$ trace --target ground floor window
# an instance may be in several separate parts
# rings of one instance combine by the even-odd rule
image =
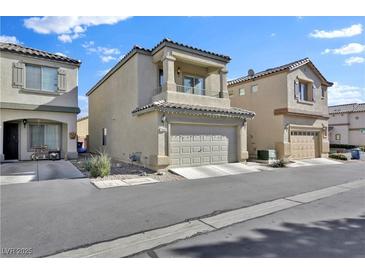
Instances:
[[[55,150],[60,150],[61,142],[61,135],[60,137],[61,132],[60,125],[54,124],[36,124],[38,125],[33,124],[35,125],[30,125],[30,148],[32,149],[38,146],[42,146],[47,145],[48,149]]]

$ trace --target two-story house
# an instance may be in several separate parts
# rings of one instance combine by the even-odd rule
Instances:
[[[353,145],[357,146],[360,145],[365,146],[365,103],[352,103],[354,104],[349,104],[330,106],[329,109],[330,118],[329,121],[329,130],[330,144],[338,144]]]
[[[240,108],[231,107],[226,83],[228,56],[222,55],[174,42],[168,39],[164,39],[150,50],[136,46],[105,75],[87,94],[89,98],[89,149],[93,152],[104,150],[114,158],[126,161],[133,160],[155,170],[169,167],[188,166],[244,161],[248,158],[246,143],[246,120],[253,118],[254,113]]]
[[[47,148],[47,151],[57,151],[61,157],[69,158],[77,157],[76,140],[76,123],[77,115],[80,111],[78,107],[78,70],[81,62],[67,57],[19,45],[7,43],[0,43],[1,76],[0,105],[0,160],[30,160],[35,149],[40,147]]]
[[[257,150],[264,150],[275,149],[278,159],[297,159],[321,157],[327,157],[329,152],[328,129],[328,120],[327,89],[331,85],[309,59],[305,58],[291,63],[256,73],[252,70],[248,70],[248,75],[229,81],[228,86],[232,106],[250,109],[256,113],[256,118],[248,123],[248,150],[251,158],[257,158]]]

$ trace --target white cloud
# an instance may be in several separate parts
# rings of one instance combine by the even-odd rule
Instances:
[[[71,43],[72,41],[72,37],[70,35],[66,34],[63,34],[58,36],[58,40],[60,40],[62,42],[67,43]]]
[[[88,97],[84,95],[78,95],[78,100],[84,102],[86,102],[87,104],[88,98]]]
[[[365,58],[363,57],[357,56],[353,56],[351,57],[350,57],[345,60],[345,64],[349,66],[351,66],[353,64],[358,64],[363,63],[365,62]]]
[[[65,57],[67,57],[67,55],[64,55],[66,54],[59,52],[54,53],[57,55],[59,55]]]
[[[328,53],[344,55],[353,54],[357,54],[361,53],[365,51],[365,45],[357,43],[350,43],[346,45],[345,45],[340,48],[332,49],[326,49],[321,53],[324,54],[330,54]]]
[[[271,33],[270,35],[271,37],[275,37],[276,35],[276,33]]]
[[[103,63],[107,63],[108,62],[117,59],[115,57],[111,56],[100,56],[100,58]]]
[[[321,30],[314,30],[311,34],[310,32],[309,36],[315,38],[328,39],[335,38],[350,37],[358,35],[362,33],[363,29],[363,28],[362,24],[355,24],[347,28],[344,28],[336,30],[329,31]]]
[[[88,27],[106,24],[108,25],[112,25],[129,18],[125,16],[45,16],[43,17],[32,17],[24,20],[24,26],[29,29],[31,29],[37,33],[44,34],[57,34],[59,40],[65,43],[68,43],[75,39],[79,38],[86,31]]]
[[[79,117],[83,117],[88,115],[88,97],[84,95],[79,95],[78,98],[79,106],[81,111],[78,115]]]
[[[99,57],[103,63],[107,63],[108,62],[116,59],[117,58],[116,55],[120,55],[121,51],[117,48],[112,48],[97,46],[95,46],[95,42],[93,41],[90,41],[86,42],[81,46],[85,48],[87,53],[92,54],[90,53],[95,53],[99,55]]]
[[[14,36],[12,36],[0,35],[0,42],[9,43],[17,44],[21,44],[21,42]]]
[[[358,87],[354,86],[338,84],[340,83],[336,82],[335,82],[333,86],[328,89],[328,104],[331,105],[345,104],[352,103],[358,103],[365,102],[365,88]]]

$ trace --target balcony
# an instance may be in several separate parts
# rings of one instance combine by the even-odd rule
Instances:
[[[197,95],[202,96],[206,96],[218,98],[222,98],[221,96],[221,92],[217,90],[212,90],[204,89],[196,87],[186,86],[180,85],[176,85],[176,92],[187,94]],[[157,95],[163,91],[163,87],[160,86],[154,90],[154,95]]]
[[[167,89],[165,85],[165,87],[159,87],[154,90],[154,95],[151,102],[163,100],[169,102],[179,103],[182,104],[201,105],[215,107],[230,107],[230,103],[229,98],[223,98],[222,92],[215,90],[211,90],[188,86],[179,85],[175,85],[175,89]]]

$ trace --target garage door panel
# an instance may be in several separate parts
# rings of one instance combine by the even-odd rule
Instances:
[[[236,128],[232,126],[188,125],[172,125],[170,135],[170,164],[174,166],[188,166],[214,164],[218,164],[236,161],[237,156],[236,143]]]
[[[318,132],[308,131],[301,131],[297,130],[299,131],[292,131],[291,134],[291,141],[290,139],[291,147],[291,158],[294,159],[316,158],[319,154],[319,143],[318,136],[319,136]]]

